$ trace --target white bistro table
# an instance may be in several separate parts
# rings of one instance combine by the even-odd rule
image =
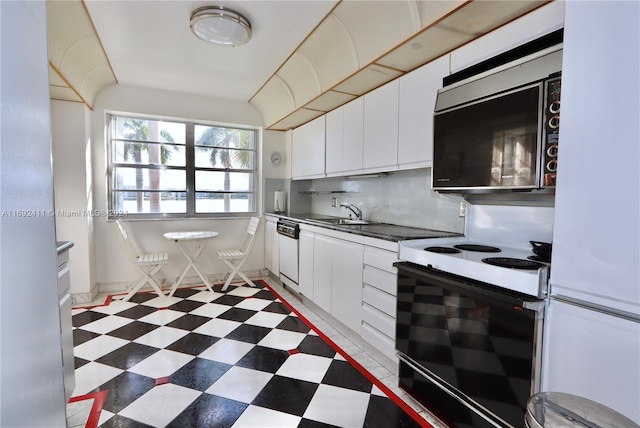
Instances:
[[[201,268],[196,264],[196,260],[201,254],[209,239],[217,237],[218,233],[214,231],[182,231],[180,232],[168,232],[163,235],[165,239],[174,241],[184,256],[188,263],[175,283],[170,290],[169,296],[172,296],[181,283],[189,269],[193,268],[205,284],[209,291],[213,291],[211,284],[207,279]],[[190,248],[189,243],[195,243],[194,248]]]

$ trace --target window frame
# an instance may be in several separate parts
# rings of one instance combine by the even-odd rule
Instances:
[[[261,168],[262,128],[255,126],[208,121],[175,118],[171,117],[107,111],[105,115],[105,132],[107,163],[107,196],[108,219],[115,219],[125,217],[129,219],[207,219],[230,218],[256,216],[260,212],[261,190],[260,184]],[[185,144],[146,140],[140,140],[140,142],[178,146],[184,147],[185,153],[185,166],[125,163],[115,161],[114,150],[115,143],[123,140],[135,142],[139,140],[124,139],[113,136],[113,121],[118,118],[125,119],[136,119],[172,122],[185,125]],[[114,185],[115,171],[118,167],[133,168],[185,171],[185,184],[186,212],[176,213],[168,212],[146,213],[129,212],[116,209],[116,192],[123,191],[140,192],[144,194],[154,192],[167,192],[172,190],[137,189],[133,190],[116,189]],[[196,144],[194,131],[197,126],[214,127],[251,131],[253,136],[254,147],[249,149],[231,147],[230,150],[241,150],[253,153],[254,163],[251,168],[243,169],[234,169],[196,166]],[[196,193],[248,194],[253,196],[253,211],[208,212],[196,213]],[[252,175],[247,191],[196,191],[196,171],[231,172],[238,172]]]

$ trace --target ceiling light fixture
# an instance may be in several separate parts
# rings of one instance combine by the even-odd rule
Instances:
[[[190,22],[191,31],[199,38],[207,42],[224,46],[239,46],[248,42],[251,38],[252,34],[250,22],[242,15],[233,10],[219,6],[206,6],[194,10],[191,15]]]

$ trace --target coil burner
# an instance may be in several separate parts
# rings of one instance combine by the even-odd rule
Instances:
[[[503,251],[499,248],[495,247],[486,245],[470,244],[458,244],[453,247],[464,251],[483,252],[488,252],[497,253]]]
[[[497,257],[493,258],[486,258],[482,259],[482,262],[495,266],[504,267],[527,270],[535,270],[546,266],[542,263],[536,262],[531,260],[511,258],[502,258]]]
[[[424,248],[424,251],[443,254],[455,254],[460,253],[462,252],[458,249],[450,247],[436,246],[432,246]]]

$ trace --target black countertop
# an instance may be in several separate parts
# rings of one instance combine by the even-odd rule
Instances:
[[[331,218],[331,216],[307,213],[295,213],[285,214],[265,213],[268,215],[291,220],[315,226],[358,235],[395,242],[412,239],[420,239],[464,236],[459,233],[411,227],[385,223],[375,223],[363,225],[330,224],[319,220]]]

